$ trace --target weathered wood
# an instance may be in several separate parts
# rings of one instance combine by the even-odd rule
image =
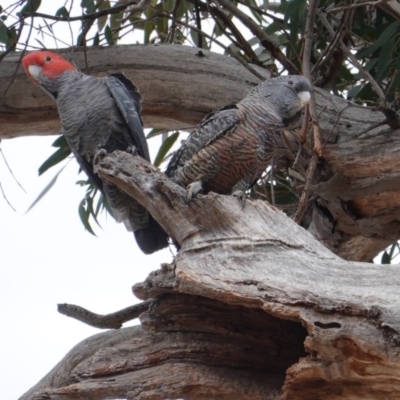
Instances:
[[[298,357],[305,355],[302,343],[306,332],[300,325],[289,321],[282,321],[268,315],[261,310],[251,310],[238,306],[231,306],[195,296],[167,295],[158,299],[150,310],[141,316],[143,327],[127,328],[94,336],[76,346],[40,383],[20,399],[50,400],[103,399],[115,397],[140,400],[174,398],[197,399],[255,399],[279,400],[286,370]],[[64,364],[68,364],[68,374],[64,368]],[[110,342],[111,335],[115,341]]]
[[[295,224],[281,212],[261,201],[248,201],[243,212],[234,197],[213,195],[201,196],[188,205],[185,204],[183,189],[176,186],[141,160],[122,154],[116,154],[102,161],[98,171],[102,178],[116,184],[145,205],[182,247],[176,258],[171,287],[167,288],[158,285],[151,279],[134,291],[142,300],[167,289],[215,299],[227,303],[261,308],[275,317],[301,322],[309,334],[305,342],[309,356],[301,359],[289,371],[285,385],[283,398],[292,399],[318,398],[329,392],[333,398],[356,398],[358,386],[362,385],[368,398],[396,398],[400,396],[400,382],[397,378],[400,371],[400,353],[398,348],[400,327],[400,300],[398,294],[400,283],[397,266],[382,266],[366,263],[347,262],[336,256],[319,243],[306,231]]]
[[[144,205],[181,247],[173,263],[150,275],[145,282],[134,286],[134,293],[141,299],[157,298],[155,305],[141,316],[142,327],[134,331],[134,336],[119,342],[110,350],[107,342],[114,333],[106,332],[105,346],[98,335],[88,341],[97,340],[96,351],[89,354],[83,350],[79,364],[70,356],[33,389],[38,395],[27,394],[22,400],[41,399],[104,398],[115,396],[139,399],[157,399],[182,396],[187,399],[219,398],[304,400],[309,399],[333,400],[346,399],[398,399],[400,395],[400,307],[398,266],[344,261],[329,251],[309,233],[279,211],[265,202],[248,200],[243,211],[236,198],[211,194],[198,197],[187,205],[184,189],[174,184],[153,166],[141,159],[122,152],[115,152],[102,160],[96,168],[102,179],[118,186]],[[217,384],[221,398],[211,393]],[[192,392],[183,382],[194,382]],[[54,375],[65,376],[55,385]],[[181,367],[184,359],[187,369]]]

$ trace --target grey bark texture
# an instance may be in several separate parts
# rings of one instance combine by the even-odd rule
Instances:
[[[201,195],[187,205],[184,189],[176,185],[143,159],[121,152],[114,152],[97,164],[97,171],[102,179],[116,185],[145,206],[181,247],[173,264],[164,266],[132,289],[139,299],[154,299],[149,309],[141,315],[142,326],[99,334],[81,343],[34,388],[20,399],[105,399],[109,398],[146,399],[184,398],[189,399],[278,399],[293,400],[316,399],[398,399],[400,395],[399,375],[400,371],[400,310],[398,266],[345,261],[331,252],[311,235],[280,211],[260,200],[248,200],[243,211],[235,197],[212,194]]]

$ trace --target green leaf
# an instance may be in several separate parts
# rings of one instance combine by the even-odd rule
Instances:
[[[35,38],[35,39],[44,50],[46,47],[43,43],[43,41],[42,43],[39,39]]]
[[[94,1],[92,0],[82,0],[81,3],[81,7],[86,9],[87,14],[88,13],[92,13],[96,11],[96,7]]]
[[[144,42],[145,44],[149,44],[151,35],[155,28],[155,24],[153,22],[145,21],[144,24]]]
[[[381,50],[379,54],[379,57],[376,69],[376,80],[379,85],[381,83],[383,79],[385,79],[391,63],[390,62],[392,54],[393,41],[392,37],[388,42],[383,45]]]
[[[100,37],[99,32],[97,32],[94,37],[93,40],[93,46],[99,46],[100,41]]]
[[[59,163],[65,159],[71,154],[71,151],[68,146],[68,148],[60,148],[55,152],[39,167],[38,172],[39,176],[52,167]]]
[[[113,36],[109,25],[107,24],[104,31],[105,37],[107,42],[110,46],[114,44]]]
[[[168,130],[161,128],[154,128],[146,135],[146,139],[150,139],[151,138],[167,132],[168,132]]]
[[[306,4],[306,0],[292,0],[287,3],[287,6],[284,15],[284,21],[287,22],[291,19],[292,19],[294,15],[299,16],[301,15],[305,8]]]
[[[97,5],[98,11],[100,11],[111,8],[110,1],[108,0],[103,0],[105,1],[99,0],[97,0]],[[99,17],[97,20],[98,30],[99,32],[102,31],[106,24],[108,19],[108,15],[106,15]]]
[[[381,260],[381,264],[391,264],[391,258],[389,254],[385,251],[382,256]]]
[[[22,9],[21,11],[22,15],[24,13],[30,14],[33,13],[37,11],[41,4],[41,0],[28,0],[26,4]]]
[[[7,44],[9,39],[7,34],[8,30],[4,23],[0,21],[0,43],[2,43]]]
[[[26,213],[28,213],[44,196],[54,185],[56,182],[59,176],[66,166],[65,164],[59,171],[51,180],[48,185],[44,188],[34,201],[27,210]]]
[[[96,236],[89,222],[90,213],[85,207],[85,206],[87,203],[86,199],[83,199],[80,203],[78,208],[78,212],[82,223],[87,231],[93,235]]]
[[[158,167],[159,167],[168,152],[176,141],[179,136],[179,132],[177,131],[167,138],[162,144],[154,161],[154,165]]]
[[[112,14],[110,17],[110,28],[112,33],[113,39],[113,44],[117,44],[117,43],[119,36],[119,31],[121,27],[121,24],[123,16],[123,12],[118,12],[120,13]]]
[[[60,135],[52,144],[52,147],[69,147],[65,137],[64,135]]]
[[[69,17],[69,11],[65,8],[67,7],[62,7],[57,10],[55,15],[58,17]]]
[[[395,21],[388,25],[384,31],[383,31],[379,37],[374,43],[373,45],[367,48],[360,50],[356,55],[358,59],[364,58],[371,54],[375,51],[380,48],[387,42],[391,39],[393,39],[393,38],[396,33],[399,26],[399,22]]]

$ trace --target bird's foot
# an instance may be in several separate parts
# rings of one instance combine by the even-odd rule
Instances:
[[[196,181],[194,182],[193,182],[187,186],[187,201],[190,202],[194,197],[203,192],[202,182],[200,181]]]
[[[134,156],[137,155],[138,155],[137,150],[137,148],[135,146],[131,145],[126,148],[126,152]]]
[[[107,152],[104,148],[101,148],[95,155],[93,159],[93,165],[95,165],[101,161],[108,153]]]
[[[246,196],[245,192],[241,190],[237,190],[233,192],[232,195],[233,196],[238,199],[239,202],[241,206],[242,211],[243,210],[245,206],[247,196],[246,198]]]

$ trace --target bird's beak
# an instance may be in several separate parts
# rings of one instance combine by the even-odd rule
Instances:
[[[302,91],[298,93],[298,96],[300,100],[301,106],[304,106],[309,103],[309,102],[311,98],[311,93],[308,91]]]
[[[42,67],[35,65],[30,65],[28,68],[29,75],[35,80],[37,81],[38,79],[38,77],[42,70]]]

